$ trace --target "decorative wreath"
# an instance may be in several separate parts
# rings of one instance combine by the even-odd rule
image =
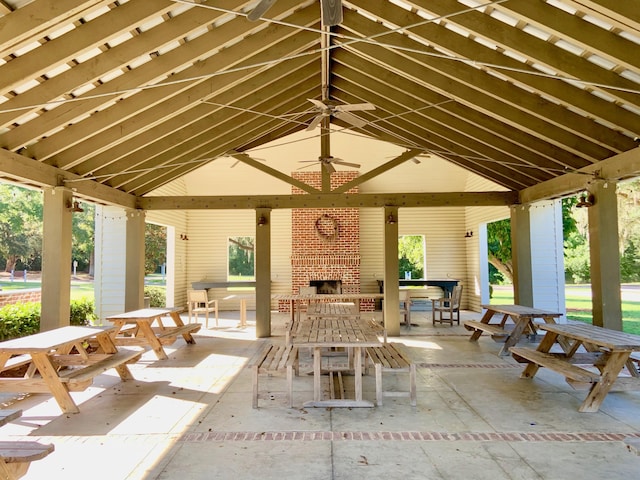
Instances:
[[[316,219],[314,227],[316,234],[321,241],[325,243],[330,243],[334,242],[338,238],[339,232],[339,226],[338,221],[334,218],[326,214],[324,214]]]

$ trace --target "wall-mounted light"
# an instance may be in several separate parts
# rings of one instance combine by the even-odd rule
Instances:
[[[576,208],[588,208],[594,205],[595,201],[595,198],[593,194],[583,194],[579,199],[578,203],[576,204]]]
[[[80,201],[72,201],[74,202],[68,201],[66,207],[69,211],[73,213],[80,212],[84,212],[84,209],[80,207],[79,202]]]
[[[267,220],[265,216],[263,215],[262,215],[258,218],[257,225],[257,226],[261,227],[267,224]]]
[[[389,224],[396,224],[397,222],[397,221],[393,214],[389,214],[386,220],[386,223]]]
[[[465,238],[469,238],[473,237],[473,231],[467,231],[465,234]]]
[[[187,235],[185,234],[180,234],[180,239],[184,241],[188,241],[189,239]]]

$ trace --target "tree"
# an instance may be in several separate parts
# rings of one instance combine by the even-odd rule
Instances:
[[[254,258],[255,254],[254,237],[233,237],[229,239],[228,253],[229,257],[229,276],[240,276],[251,277],[255,275],[255,262]]]
[[[488,261],[504,278],[509,283],[513,283],[513,270],[510,218],[487,224],[488,252]],[[575,197],[571,197],[562,199],[562,207],[563,239],[566,245],[567,240],[577,231],[577,224],[572,214],[572,210],[577,201]]]
[[[166,227],[147,223],[145,226],[145,274],[155,273],[159,266],[163,265],[166,261],[166,239],[167,241]]]
[[[404,278],[406,272],[411,272],[411,278],[424,278],[424,240],[422,235],[406,235],[399,237],[399,278]]]
[[[0,254],[5,260],[5,271],[9,272],[15,269],[20,260],[25,267],[41,259],[42,243],[42,196],[40,192],[2,183],[0,187]]]

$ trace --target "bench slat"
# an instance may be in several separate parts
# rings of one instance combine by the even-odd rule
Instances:
[[[555,371],[570,379],[580,382],[594,383],[600,381],[600,375],[585,369],[569,363],[564,354],[558,354],[546,353],[524,347],[511,347],[510,350],[514,357],[518,356],[527,360],[531,363],[537,364]]]
[[[54,444],[42,444],[37,442],[25,441],[0,441],[0,456],[6,463],[23,462],[29,462],[41,459],[45,457],[50,453],[54,451]]]
[[[195,333],[199,331],[202,325],[198,323],[192,323],[194,324],[189,324],[178,327],[169,327],[164,330],[160,330],[155,333],[158,338],[173,337],[186,333]]]
[[[63,381],[70,381],[81,382],[92,379],[96,376],[112,368],[114,368],[123,364],[135,362],[139,359],[143,352],[138,350],[131,350],[121,349],[116,353],[107,358],[88,366],[80,368],[63,370],[58,373]]]
[[[481,323],[483,322],[470,320],[464,322],[464,325],[467,330],[480,330],[489,333],[494,336],[508,336],[510,333],[501,326],[497,324]]]

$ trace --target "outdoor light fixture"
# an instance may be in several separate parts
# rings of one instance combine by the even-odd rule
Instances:
[[[467,231],[465,234],[465,238],[469,238],[473,237],[473,231]]]
[[[84,212],[84,209],[80,207],[79,202],[80,201],[72,201],[74,202],[68,201],[66,207],[69,211],[73,213],[80,212]]]
[[[389,214],[386,221],[387,224],[396,224],[396,218],[392,215],[394,214]]]
[[[576,205],[577,208],[588,208],[594,205],[595,201],[594,195],[592,194],[583,194]]]
[[[263,215],[262,215],[258,218],[257,225],[257,226],[261,227],[267,224],[267,220],[265,216]]]
[[[185,234],[180,234],[180,239],[186,241],[190,240],[189,239],[187,235]]]

